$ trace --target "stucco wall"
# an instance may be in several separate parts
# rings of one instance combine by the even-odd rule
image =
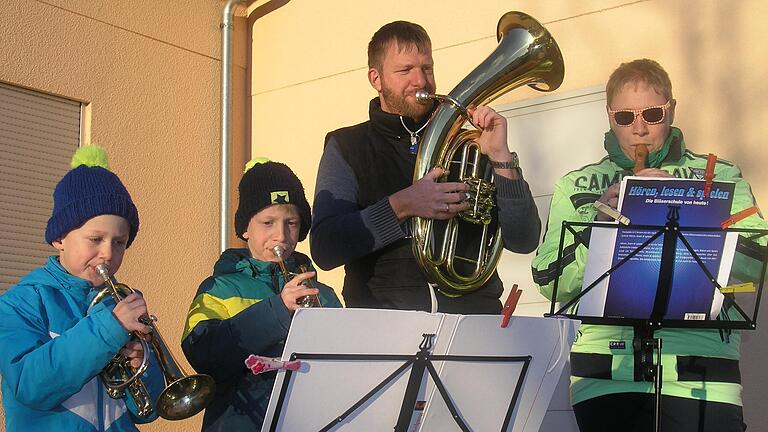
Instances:
[[[141,225],[138,237],[128,252],[117,278],[142,291],[151,310],[159,319],[158,326],[180,363],[189,370],[179,344],[188,307],[200,282],[209,274],[218,255],[220,78],[221,14],[225,1],[150,1],[3,0],[0,4],[0,78],[5,82],[86,102],[90,118],[85,127],[86,141],[106,146],[112,167],[129,189],[140,213]],[[245,145],[246,59],[247,21],[242,16],[235,25],[235,44],[233,136],[233,165],[242,166]],[[142,428],[147,431],[198,430],[202,415],[183,422],[158,421]]]
[[[698,153],[713,152],[740,165],[758,200],[765,208],[768,197],[768,171],[762,168],[768,154],[763,142],[763,125],[768,115],[768,83],[764,79],[768,32],[762,19],[768,12],[768,3],[760,1],[669,0],[503,1],[468,2],[460,0],[365,2],[349,0],[293,0],[253,22],[251,93],[252,99],[252,152],[288,163],[300,175],[309,195],[313,195],[316,173],[326,132],[366,120],[368,100],[376,94],[367,82],[366,47],[371,36],[382,24],[402,18],[423,25],[432,37],[438,91],[446,93],[496,47],[495,29],[499,16],[512,8],[531,14],[546,26],[559,44],[567,67],[560,93],[604,84],[611,71],[623,61],[646,57],[658,60],[671,75],[678,104],[675,122],[684,132],[688,146]],[[758,364],[768,353],[768,332],[763,321],[762,329],[745,335],[743,369],[747,419],[753,426],[768,422],[758,390],[768,384],[768,376]],[[529,89],[518,89],[493,103],[498,106],[542,95]],[[342,287],[343,270],[320,273],[320,277],[332,286]],[[584,146],[601,146],[596,142],[573,142],[574,153]],[[552,154],[553,160],[567,158],[568,154]],[[308,250],[308,241],[298,249]]]
[[[767,152],[762,145],[761,127],[768,118],[768,85],[764,80],[767,32],[762,19],[768,11],[768,4],[758,0],[728,1],[703,0],[589,1],[497,1],[471,2],[452,0],[365,2],[350,0],[272,0],[254,10],[251,19],[253,72],[246,84],[246,31],[236,24],[234,138],[237,152],[232,164],[235,184],[244,158],[243,143],[252,140],[251,152],[288,163],[301,176],[309,196],[313,196],[316,171],[326,131],[365,120],[368,100],[375,95],[367,82],[365,48],[373,32],[384,23],[400,18],[422,24],[432,36],[439,92],[447,92],[495,47],[495,26],[500,14],[513,7],[533,15],[551,31],[563,51],[567,70],[561,92],[602,84],[617,63],[642,56],[660,60],[672,77],[678,102],[676,124],[684,130],[690,147],[701,152],[711,151],[740,164],[760,203],[768,199],[768,172],[762,168]],[[187,367],[178,345],[187,306],[199,282],[208,274],[218,253],[218,175],[220,35],[219,22],[224,1],[191,2],[52,0],[3,0],[0,4],[0,75],[2,81],[79,100],[90,104],[86,136],[109,149],[112,165],[131,191],[142,216],[142,229],[118,276],[143,291],[178,359]],[[744,368],[747,419],[753,426],[768,422],[756,389],[768,386],[768,377],[758,367],[768,345],[765,329],[744,337],[756,350],[745,354]],[[199,417],[179,423],[160,421],[141,429],[146,431],[197,430]],[[522,88],[495,102],[500,105],[540,95]],[[340,288],[341,271],[321,274],[321,278]],[[575,152],[580,147],[597,143],[573,143]],[[246,114],[253,125],[245,126]]]

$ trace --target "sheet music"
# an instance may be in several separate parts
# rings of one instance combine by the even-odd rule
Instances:
[[[730,215],[734,186],[733,182],[713,181],[709,197],[703,197],[704,181],[695,179],[625,177],[622,182],[618,211],[630,218],[633,225],[665,225],[670,205],[679,206],[679,227],[717,227]],[[658,280],[663,237],[659,237],[591,290],[580,302],[578,315],[644,319],[650,317]],[[712,284],[682,242],[678,239],[671,294],[666,319],[699,320],[715,318],[720,312],[723,296]],[[616,229],[594,227],[590,240],[589,257],[585,271],[583,288],[589,286],[610,268],[651,237],[655,232],[634,229],[630,226]],[[737,233],[682,231],[683,235],[721,286],[727,286],[738,237]]]

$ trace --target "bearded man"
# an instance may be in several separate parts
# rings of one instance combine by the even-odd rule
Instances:
[[[412,182],[420,135],[437,105],[419,103],[414,96],[418,90],[435,93],[431,40],[420,25],[396,20],[380,28],[373,36],[368,47],[369,82],[379,95],[370,101],[368,121],[328,133],[318,172],[310,242],[312,255],[319,267],[326,270],[345,265],[343,296],[347,307],[396,309],[467,314],[498,314],[501,310],[502,283],[496,271],[481,289],[459,296],[444,293],[444,287],[428,284],[413,255],[408,220],[413,217],[445,220],[470,207],[466,200],[467,185],[459,182],[438,182],[444,171],[436,167],[420,180]],[[469,110],[473,123],[483,129],[478,141],[481,153],[489,157],[494,170],[498,213],[504,247],[516,253],[531,253],[538,244],[541,226],[534,200],[518,165],[517,155],[507,148],[507,120],[489,107],[479,106]]]

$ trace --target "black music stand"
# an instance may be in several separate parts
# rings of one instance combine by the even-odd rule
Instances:
[[[733,307],[739,316],[737,320],[720,319],[720,315],[728,317],[721,312],[717,319],[689,320],[666,318],[673,280],[678,240],[682,243],[711,283],[712,292],[723,289],[686,238],[684,232],[722,232],[745,233],[750,241],[768,236],[768,230],[730,228],[726,229],[706,227],[679,227],[679,206],[670,206],[665,226],[647,225],[634,225],[624,226],[614,223],[588,222],[590,223],[564,221],[560,239],[557,262],[557,275],[561,275],[566,231],[574,236],[576,247],[589,247],[592,228],[624,229],[643,230],[653,233],[649,238],[617,262],[587,286],[575,297],[558,308],[556,304],[559,276],[554,281],[550,312],[544,316],[564,316],[590,324],[632,326],[636,332],[632,350],[640,354],[640,365],[635,367],[635,378],[654,383],[656,401],[655,408],[655,432],[660,431],[660,412],[662,377],[661,352],[663,342],[653,334],[662,328],[694,328],[724,330],[756,330],[760,299],[762,295],[768,264],[768,248],[761,246],[750,246],[739,237],[740,244],[737,248],[737,256],[741,254],[742,258],[754,260],[760,269],[751,282],[758,287],[752,299],[753,304],[752,315],[748,315],[738,301],[738,294],[726,294],[723,303],[723,311]],[[634,318],[579,315],[578,310],[579,301],[605,279],[628,262],[660,237],[663,238],[658,278],[652,312],[645,318]],[[581,231],[577,231],[572,227],[587,227]]]

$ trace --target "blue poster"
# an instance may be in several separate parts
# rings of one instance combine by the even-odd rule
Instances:
[[[657,178],[639,178],[627,177],[625,182],[619,211],[632,221],[631,226],[618,228],[612,262],[613,266],[658,232],[633,228],[632,225],[666,225],[670,206],[679,206],[679,227],[717,227],[729,217],[735,184],[731,182],[713,182],[709,195],[704,197],[704,180]],[[654,304],[659,276],[663,239],[663,234],[611,274],[605,303],[604,316],[645,319],[650,317]],[[709,316],[715,291],[714,286],[683,243],[678,238],[670,298],[664,319],[703,320]],[[701,232],[685,231],[683,235],[713,276],[717,276],[726,237],[724,232]]]

